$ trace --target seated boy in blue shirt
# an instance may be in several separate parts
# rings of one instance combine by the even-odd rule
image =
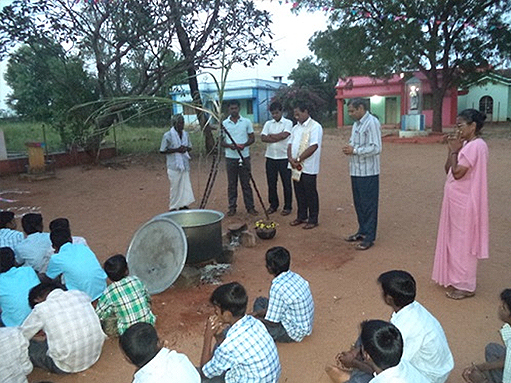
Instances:
[[[235,281],[218,287],[213,293],[210,300],[215,310],[215,315],[209,317],[206,324],[201,361],[201,368],[202,382],[216,382],[243,383],[247,382],[276,383],[280,376],[281,368],[276,345],[263,324],[252,316],[246,314],[248,298],[244,287]],[[229,326],[225,339],[213,350],[213,340],[225,325]]]
[[[30,267],[15,267],[15,255],[12,249],[8,247],[0,247],[0,309],[1,323],[7,327],[20,326],[31,311],[28,300],[29,293],[32,288],[40,283],[39,279],[35,271]]]
[[[112,282],[100,297],[96,308],[96,312],[102,323],[104,331],[108,335],[121,335],[132,325],[140,322],[144,322],[154,325],[156,319],[150,308],[151,298],[144,285],[139,278],[133,275],[130,276],[127,262],[125,256],[118,254],[109,258],[104,264],[104,269],[109,278]],[[109,318],[115,318],[115,330],[113,330],[105,323],[109,323]]]
[[[54,279],[62,275],[64,280],[63,282],[68,290],[79,290],[88,294],[92,301],[96,300],[106,288],[106,279],[107,277],[95,255],[86,245],[80,244],[73,244],[70,230],[63,228],[52,230],[50,237],[55,254],[51,256],[46,273],[47,277]]]
[[[266,254],[266,267],[269,273],[274,276],[269,293],[269,299],[264,297],[258,297],[254,303],[254,316],[261,319],[276,342],[299,342],[306,336],[310,335],[312,330],[314,317],[314,304],[309,284],[305,279],[290,270],[290,252],[283,247],[277,246],[269,249]]]
[[[490,343],[486,346],[485,353],[486,362],[478,364],[473,364],[465,369],[462,375],[466,382],[471,383],[506,383],[511,382],[511,293],[511,289],[504,289],[500,295],[500,304],[498,310],[498,317],[504,323],[500,331],[505,347],[500,344],[494,343]]]

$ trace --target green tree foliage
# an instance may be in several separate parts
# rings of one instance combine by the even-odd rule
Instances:
[[[500,65],[509,57],[511,43],[510,20],[511,2],[504,0],[428,0],[421,1],[395,0],[300,0],[296,9],[329,9],[332,13],[329,26],[325,31],[317,32],[310,41],[310,47],[333,76],[367,75],[383,77],[402,72],[421,71],[431,83],[433,110],[433,130],[442,131],[442,102],[447,90],[456,86],[466,77]]]
[[[309,112],[313,118],[321,122],[325,116],[327,111],[326,108],[327,102],[316,93],[316,92],[305,86],[298,86],[292,85],[290,86],[283,86],[276,91],[272,99],[272,102],[277,101],[281,103],[287,118],[294,120],[293,114],[293,110],[298,104],[303,103],[309,108]]]
[[[92,101],[97,99],[94,90],[94,84],[91,78],[83,69],[83,62],[77,57],[67,56],[61,47],[55,44],[50,46],[34,45],[33,48],[27,45],[22,46],[10,56],[5,77],[6,83],[14,90],[8,97],[8,103],[16,112],[19,116],[37,121],[49,122],[75,105]]]
[[[270,15],[266,12],[257,10],[252,1],[242,0],[131,0],[117,1],[111,0],[89,1],[47,0],[15,0],[11,5],[4,7],[0,15],[0,54],[5,53],[16,43],[34,44],[51,41],[66,46],[92,64],[99,99],[132,96],[149,96],[165,94],[176,78],[182,79],[181,74],[185,72],[196,104],[201,105],[196,75],[199,70],[219,67],[221,58],[226,56],[229,63],[238,62],[251,65],[261,58],[271,61],[275,53],[271,46]],[[126,105],[119,105],[119,109],[111,108],[110,115],[95,121],[97,134],[93,145],[98,145],[107,129],[120,111],[126,109]],[[173,52],[178,46],[179,52],[178,57]]]
[[[314,62],[312,57],[309,56],[302,59],[298,60],[298,66],[292,70],[288,78],[293,81],[292,86],[295,87],[304,88],[316,94],[318,98],[323,100],[317,111],[322,115],[334,111],[336,106],[335,99],[335,86],[337,79],[330,76],[329,72],[325,69],[323,65]]]

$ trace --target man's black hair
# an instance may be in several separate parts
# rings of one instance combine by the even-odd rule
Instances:
[[[160,349],[158,345],[158,337],[154,326],[148,323],[140,322],[131,326],[120,336],[119,341],[120,346],[125,354],[133,364],[140,368],[142,367],[154,358],[158,353]]]
[[[266,265],[270,272],[276,276],[284,272],[289,270],[290,264],[290,253],[286,248],[279,246],[275,247],[271,247],[266,253]]]
[[[405,271],[399,270],[393,270],[381,274],[378,279],[379,282],[385,295],[392,297],[396,306],[403,307],[413,302],[416,296],[416,283],[412,275]]]
[[[375,364],[383,370],[398,365],[401,359],[403,351],[403,340],[400,331],[391,323],[380,320],[368,320],[361,323],[361,332],[360,337],[363,348],[369,355]]]
[[[228,108],[232,105],[234,105],[240,107],[240,102],[236,99],[232,99],[234,100],[230,100],[227,102],[227,106]]]
[[[37,213],[28,213],[24,215],[23,216],[21,220],[22,227],[25,233],[28,235],[35,233],[39,233],[43,231],[43,219],[41,214]]]
[[[70,230],[70,226],[69,221],[67,218],[64,218],[60,217],[62,218],[57,218],[51,221],[49,225],[49,230],[52,231],[61,228]]]
[[[69,229],[62,228],[58,228],[56,229],[51,231],[50,235],[50,239],[52,243],[53,248],[57,251],[65,244],[69,242],[72,243],[72,238],[71,233]]]
[[[356,109],[357,109],[361,106],[363,107],[366,112],[367,110],[368,112],[369,108],[368,104],[366,100],[362,98],[353,98],[348,101],[348,106],[352,106]]]
[[[310,114],[311,111],[309,105],[307,103],[303,102],[298,102],[294,105],[293,109],[298,109],[302,112],[306,111]]]
[[[15,216],[13,212],[9,211],[0,211],[0,229],[2,228],[6,228],[7,224],[14,220]]]
[[[30,290],[28,298],[29,302],[29,306],[33,309],[38,302],[35,301],[47,296],[47,295],[55,289],[59,289],[66,290],[64,286],[59,283],[55,281],[50,281],[48,282],[43,282],[35,286]]]
[[[280,102],[276,101],[270,104],[270,109],[269,107],[270,112],[277,111],[282,111],[283,109],[282,104]]]
[[[0,273],[3,273],[9,270],[13,267],[15,266],[15,255],[13,250],[9,247],[1,247],[0,250]]]
[[[240,317],[244,315],[247,307],[248,297],[245,288],[237,282],[233,282],[219,286],[216,290],[214,290],[211,296],[210,301],[214,306],[218,306],[221,310],[221,312],[228,311],[235,317]]]
[[[509,311],[511,312],[511,289],[506,289],[501,292],[500,297],[501,301],[505,303]]]
[[[115,282],[120,280],[126,276],[126,272],[128,269],[128,265],[125,257],[121,254],[117,254],[107,259],[104,264],[104,269],[109,279]]]

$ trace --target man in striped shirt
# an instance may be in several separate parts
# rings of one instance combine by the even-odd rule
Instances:
[[[354,204],[357,215],[359,227],[356,233],[346,238],[347,242],[361,242],[356,245],[356,250],[366,250],[373,246],[376,236],[378,209],[379,189],[380,155],[382,147],[381,140],[381,125],[377,118],[369,113],[365,100],[355,97],[348,102],[348,113],[354,121],[349,144],[342,148],[344,154],[350,156],[350,171]]]

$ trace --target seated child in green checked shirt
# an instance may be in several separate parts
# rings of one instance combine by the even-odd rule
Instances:
[[[130,276],[126,259],[123,255],[119,254],[111,257],[104,262],[104,269],[108,277],[112,282],[105,290],[98,300],[96,311],[106,334],[112,336],[121,335],[132,325],[136,323],[143,322],[154,325],[156,317],[151,311],[150,305],[151,301],[150,296],[142,282],[134,275]],[[113,318],[116,318],[116,326],[112,326]]]

